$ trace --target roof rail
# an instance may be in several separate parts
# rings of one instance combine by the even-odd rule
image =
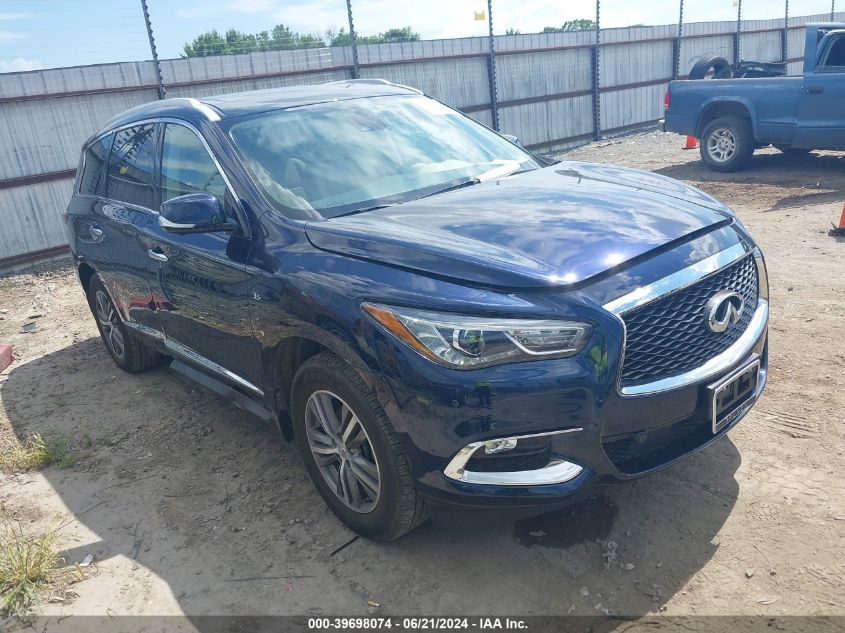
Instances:
[[[191,106],[204,114],[211,122],[219,122],[222,118],[216,110],[207,104],[200,101],[195,98],[186,98]]]
[[[359,84],[368,84],[389,85],[407,89],[419,94],[424,94],[421,90],[413,87],[401,84],[398,84],[382,78],[358,78],[356,79],[339,80],[329,83],[340,84],[348,84],[352,83]]]

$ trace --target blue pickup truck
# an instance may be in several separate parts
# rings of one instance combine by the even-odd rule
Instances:
[[[671,81],[666,97],[663,130],[699,138],[702,161],[711,169],[724,172],[738,171],[746,166],[756,148],[772,145],[784,152],[804,152],[815,149],[845,149],[845,24],[839,23],[807,24],[803,76],[688,80]]]

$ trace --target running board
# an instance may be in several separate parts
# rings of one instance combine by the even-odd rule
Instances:
[[[273,412],[258,402],[221,381],[206,374],[175,358],[170,365],[170,369],[205,388],[219,395],[244,410],[267,422],[278,424],[277,418]]]

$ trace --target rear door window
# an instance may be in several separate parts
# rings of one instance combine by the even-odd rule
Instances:
[[[144,124],[121,130],[116,133],[111,149],[109,161],[106,196],[111,199],[132,204],[151,209],[155,207],[155,191],[153,179],[155,147],[155,124]]]
[[[100,187],[104,170],[113,139],[113,135],[109,134],[97,140],[85,151],[82,172],[79,179],[78,192],[83,195],[87,195],[96,196],[100,194]]]

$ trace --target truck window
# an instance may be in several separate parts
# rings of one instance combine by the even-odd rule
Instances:
[[[825,72],[845,72],[845,34],[834,40],[829,49],[826,57],[818,70]]]

